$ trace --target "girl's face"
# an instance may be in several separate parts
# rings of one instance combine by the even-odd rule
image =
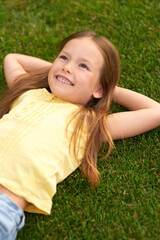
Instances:
[[[91,39],[84,37],[86,38],[74,39],[69,41],[64,47],[55,60],[49,72],[48,78],[48,82],[51,90],[56,96],[65,101],[71,102],[71,103],[84,105],[90,100],[92,96],[95,98],[101,98],[103,93],[100,82],[99,82],[101,70],[104,62],[103,57],[97,47]]]

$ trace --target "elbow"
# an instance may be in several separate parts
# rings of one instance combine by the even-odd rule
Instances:
[[[155,127],[159,127],[160,125],[160,103],[159,106],[155,107],[153,110],[153,115],[157,126]]]

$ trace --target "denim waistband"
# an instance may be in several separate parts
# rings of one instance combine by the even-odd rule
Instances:
[[[6,195],[0,193],[0,239],[7,240],[16,239],[17,233],[24,225],[25,220],[25,216],[23,210]]]

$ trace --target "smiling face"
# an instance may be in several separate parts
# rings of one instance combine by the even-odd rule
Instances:
[[[97,98],[101,98],[103,92],[99,81],[102,67],[104,62],[102,55],[95,44],[90,38],[84,37],[85,38],[74,39],[70,40],[64,47],[55,60],[49,72],[48,79],[49,86],[51,90],[56,96],[65,101],[72,102],[70,103],[85,105],[92,97]]]

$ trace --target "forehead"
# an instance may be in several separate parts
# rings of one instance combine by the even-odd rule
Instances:
[[[94,42],[90,38],[84,37],[85,38],[73,39],[71,40],[64,46],[65,47],[61,50],[67,52],[68,54],[72,54],[72,56],[78,58],[85,59],[90,62],[90,63],[98,66],[102,66],[104,59],[103,61],[103,57],[99,49]]]

